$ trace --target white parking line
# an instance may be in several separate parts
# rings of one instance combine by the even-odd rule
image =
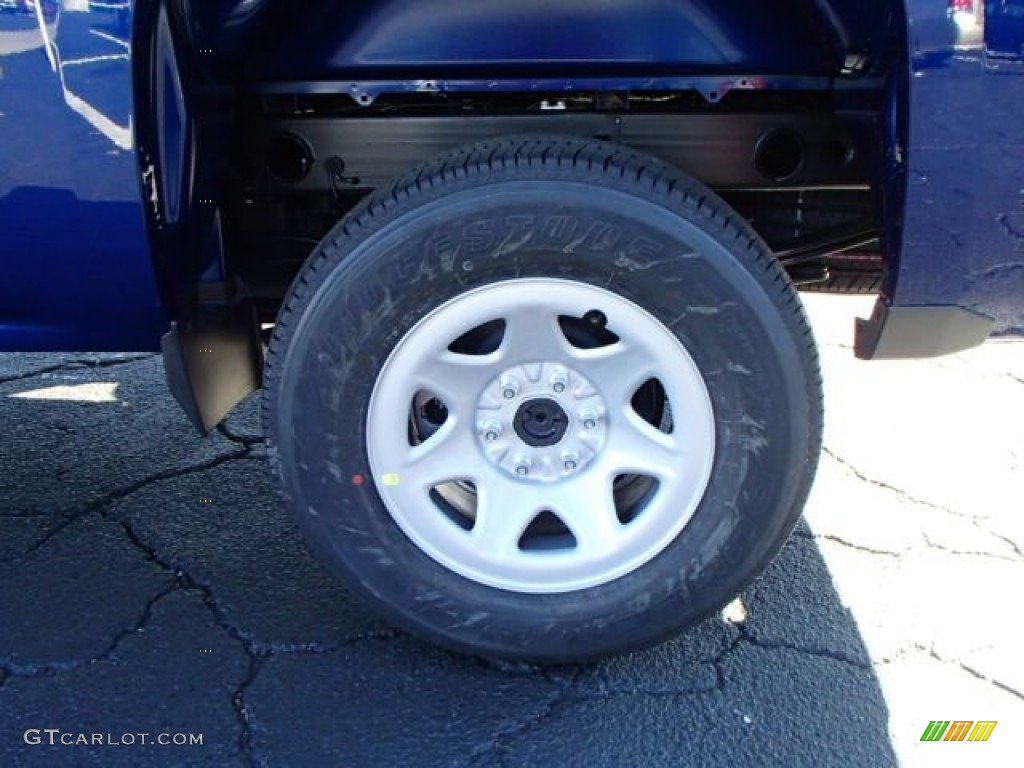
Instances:
[[[125,61],[129,60],[129,54],[112,54],[68,60],[61,61],[62,67],[74,66],[101,62],[108,61]]]
[[[126,127],[120,126],[90,104],[69,90],[64,88],[65,103],[74,111],[83,117],[95,128],[121,150],[128,151],[133,148],[133,137],[130,125]]]
[[[90,34],[94,35],[110,42],[117,44],[127,50],[130,50],[130,44],[127,42],[117,37],[101,31],[93,29],[90,29]]]

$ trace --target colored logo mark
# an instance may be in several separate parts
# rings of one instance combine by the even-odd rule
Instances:
[[[998,721],[930,721],[921,737],[920,741],[988,741]]]

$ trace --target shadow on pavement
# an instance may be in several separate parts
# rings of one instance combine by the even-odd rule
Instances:
[[[888,710],[853,617],[843,606],[815,544],[800,530],[764,577],[743,596],[743,605],[656,649],[594,665],[540,669],[455,656],[393,631],[348,596],[307,553],[269,481],[252,400],[212,439],[194,437],[164,390],[159,359],[101,359],[100,365],[0,356],[0,572],[0,762],[4,765],[153,765],[680,766],[883,766],[896,764],[888,733]],[[57,728],[75,734],[202,733],[202,746],[56,746],[25,744],[23,733],[29,729]],[[116,382],[115,402],[73,402],[14,398],[10,395],[51,387]]]

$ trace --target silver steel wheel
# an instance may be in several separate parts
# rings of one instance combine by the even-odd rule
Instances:
[[[679,340],[647,311],[618,295],[589,284],[555,279],[521,279],[476,288],[433,310],[399,341],[380,371],[370,403],[366,427],[370,468],[385,506],[404,533],[433,559],[466,578],[494,587],[525,593],[560,593],[596,586],[630,573],[659,554],[679,534],[695,512],[709,480],[715,449],[715,426],[710,397],[697,367]],[[638,408],[638,395],[645,390],[656,393],[662,408]],[[599,326],[595,338],[586,338],[587,325]]]

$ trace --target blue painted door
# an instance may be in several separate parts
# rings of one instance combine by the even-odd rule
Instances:
[[[133,151],[130,42],[131,2],[75,0],[0,0],[0,350],[119,350],[156,349],[167,322],[159,297],[149,255],[136,159]]]

